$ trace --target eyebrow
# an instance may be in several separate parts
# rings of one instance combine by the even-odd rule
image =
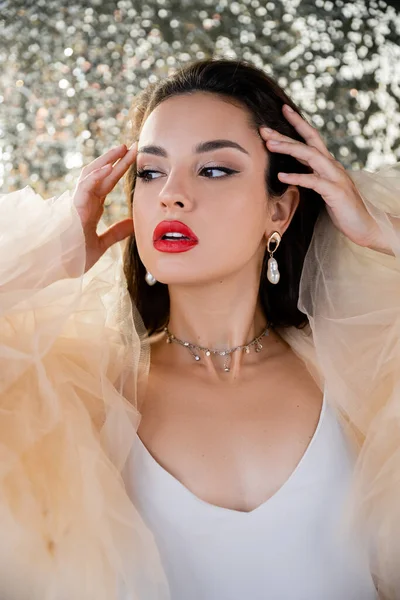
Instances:
[[[250,153],[246,150],[239,144],[231,140],[221,139],[217,139],[199,143],[195,146],[194,151],[197,154],[208,152],[219,149],[224,148],[231,148],[236,149],[248,155]],[[166,150],[160,146],[154,145],[141,146],[138,150],[138,154],[143,153],[150,154],[166,158],[169,156]]]

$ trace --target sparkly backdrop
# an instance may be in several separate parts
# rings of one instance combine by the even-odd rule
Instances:
[[[400,159],[400,9],[381,1],[357,0],[352,2],[324,0],[147,0],[95,0],[80,2],[0,0],[0,191],[5,192],[29,185],[47,198],[73,188],[81,168],[104,151],[126,141],[127,112],[134,95],[151,81],[165,76],[192,59],[212,56],[248,59],[274,77],[301,107],[311,122],[321,130],[330,150],[346,167],[375,169]],[[107,200],[107,220],[113,221],[125,214],[124,197],[120,183]]]

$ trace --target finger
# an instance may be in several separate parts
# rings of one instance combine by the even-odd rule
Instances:
[[[133,234],[134,228],[132,218],[128,218],[114,224],[110,227],[103,233],[99,237],[99,244],[102,252],[104,252],[110,247],[114,244],[124,239]]]
[[[269,149],[273,150],[273,144],[270,149],[267,142],[270,140],[285,141],[288,143],[303,143],[286,136],[285,136],[276,131],[266,127],[260,127],[260,134]],[[308,162],[300,159],[297,160],[302,164],[308,166]]]
[[[334,180],[339,180],[342,175],[341,170],[336,165],[331,156],[328,157],[322,154],[319,150],[315,148],[296,141],[288,142],[282,142],[278,140],[267,140],[267,146],[270,151],[289,155],[306,164],[312,168],[319,176],[328,178]]]
[[[277,131],[267,127],[261,127],[260,130],[260,134],[263,139],[265,142],[269,139],[276,139],[280,141],[295,142],[299,142],[299,140],[296,140]]]
[[[94,193],[98,196],[100,195],[97,189],[98,185],[110,174],[112,170],[112,164],[107,164],[102,167],[95,170],[90,173],[85,177],[78,182],[79,187],[80,191],[84,191]]]
[[[89,174],[95,170],[99,169],[108,164],[112,165],[114,163],[128,152],[125,144],[124,144],[110,150],[93,161],[87,165],[82,169],[82,174],[84,178]]]
[[[104,186],[108,186],[106,192],[107,194],[111,191],[126,172],[131,165],[135,162],[137,155],[137,143],[135,142],[129,149],[125,155],[114,165],[112,170],[109,176],[104,182]]]
[[[290,106],[286,104],[283,107],[283,113],[286,119],[293,125],[297,132],[301,135],[308,145],[316,148],[323,154],[328,157],[332,157],[318,131],[313,127],[295,111]]]
[[[303,174],[278,172],[278,176],[279,180],[290,185],[294,185],[314,190],[324,198],[328,196],[332,197],[337,189],[337,184],[313,174]]]
[[[260,133],[262,138],[266,143],[270,139],[281,141],[284,141],[290,143],[303,143],[298,140],[291,137],[285,135],[277,131],[267,127],[260,127]],[[323,154],[330,158],[334,158],[332,154],[328,152],[328,155],[324,152]],[[315,145],[310,147],[316,147]],[[316,149],[320,151],[317,147]]]

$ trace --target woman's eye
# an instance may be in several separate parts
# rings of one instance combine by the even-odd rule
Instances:
[[[202,169],[200,173],[207,178],[219,178],[231,175],[238,172],[238,171],[225,167],[220,166],[216,167],[206,167]],[[154,170],[146,169],[142,169],[137,171],[137,177],[141,179],[144,182],[149,182],[157,179],[162,176],[161,172]]]
[[[137,177],[141,179],[145,182],[148,182],[158,178],[159,177],[153,176],[159,174],[157,175],[161,176],[161,173],[157,171],[147,169],[137,170]]]
[[[206,167],[201,170],[201,174],[205,174],[205,177],[210,178],[218,178],[222,177],[236,173],[238,173],[238,171],[225,167],[220,167],[222,166],[214,167]],[[212,175],[211,172],[217,173],[216,175]]]

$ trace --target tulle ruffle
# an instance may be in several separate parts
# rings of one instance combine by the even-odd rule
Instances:
[[[84,275],[85,242],[79,219],[68,192],[57,199],[45,201],[28,187],[0,197],[0,574],[0,600],[100,600],[167,599],[168,591],[153,537],[126,494],[121,473],[135,436],[140,418],[136,405],[137,385],[145,378],[148,366],[148,349],[139,339],[140,320],[134,327],[130,301],[123,282],[119,247],[111,249],[88,274]]]
[[[372,545],[371,569],[383,598],[400,599],[400,296],[400,224],[400,164],[375,174],[362,171],[351,173],[369,211],[378,224],[393,252],[394,256],[356,246],[335,228],[326,213],[320,218],[305,262],[300,289],[299,308],[308,315],[313,336],[297,331],[286,332],[293,347],[306,361],[319,382],[324,385],[343,425],[358,454],[353,483],[344,518],[348,525],[357,529]]]

